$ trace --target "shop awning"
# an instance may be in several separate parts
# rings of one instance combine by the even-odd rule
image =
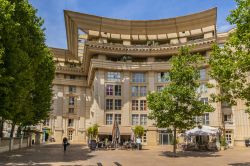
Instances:
[[[100,126],[98,129],[98,135],[112,135],[112,131],[113,127],[111,126]],[[132,131],[130,126],[119,126],[120,135],[131,135]]]

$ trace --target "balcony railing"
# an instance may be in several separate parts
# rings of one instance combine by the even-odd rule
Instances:
[[[211,38],[207,39],[203,39],[199,40],[189,41],[185,43],[171,44],[155,45],[151,46],[143,45],[129,45],[105,43],[99,43],[95,41],[87,41],[85,46],[96,49],[108,50],[112,52],[118,52],[122,53],[127,52],[125,53],[133,54],[134,51],[136,54],[140,53],[144,55],[148,53],[150,54],[155,53],[162,53],[166,54],[166,51],[176,51],[182,46],[194,46],[198,48],[199,47],[204,47],[204,45],[208,45],[208,49],[215,41],[215,38]]]

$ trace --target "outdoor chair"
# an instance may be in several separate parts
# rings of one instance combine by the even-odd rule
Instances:
[[[135,143],[131,143],[130,145],[132,150],[133,150],[137,149],[137,145]]]

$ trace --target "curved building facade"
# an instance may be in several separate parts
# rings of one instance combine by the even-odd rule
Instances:
[[[86,128],[95,124],[99,124],[99,139],[106,137],[110,137],[114,121],[118,122],[121,134],[124,140],[130,139],[131,129],[136,125],[140,125],[144,126],[145,132],[143,139],[143,143],[148,145],[167,144],[171,143],[172,135],[170,130],[155,127],[154,121],[148,119],[148,115],[150,111],[147,107],[146,96],[149,91],[160,91],[163,87],[169,83],[165,78],[168,74],[170,68],[169,59],[176,54],[181,46],[193,46],[193,52],[198,52],[205,57],[208,57],[211,51],[211,46],[216,43],[223,44],[227,38],[228,33],[218,34],[216,30],[216,25],[217,9],[215,8],[209,10],[189,15],[173,18],[157,20],[123,20],[101,17],[69,11],[64,11],[65,22],[67,35],[68,50],[52,48],[56,69],[56,75],[53,88],[54,92],[53,105],[53,111],[50,117],[44,125],[44,129],[51,130],[51,135],[57,141],[61,141],[63,137],[68,137],[71,141],[82,142],[86,141]],[[221,127],[225,124],[227,141],[232,145],[237,144],[242,144],[245,137],[250,136],[249,121],[246,114],[243,110],[243,103],[234,108],[230,108],[220,103],[210,103],[215,107],[216,111],[212,113],[207,113],[200,117],[196,117],[197,122],[216,127]],[[201,101],[208,102],[210,93],[216,92],[216,89],[207,89],[206,82],[215,82],[209,78],[208,73],[209,68],[206,64],[200,69],[201,79],[201,87],[197,90],[201,95]]]

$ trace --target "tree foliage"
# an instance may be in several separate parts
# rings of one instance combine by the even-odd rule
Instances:
[[[216,80],[216,87],[222,92],[217,94],[213,94],[214,101],[218,101],[225,102],[231,105],[237,105],[237,99],[242,99],[246,101],[246,106],[249,107],[250,105],[250,85],[247,80],[248,73],[250,70],[250,15],[250,0],[235,0],[237,4],[237,8],[231,12],[227,19],[231,24],[236,25],[236,27],[231,33],[228,40],[223,47],[215,46],[214,45],[212,53],[210,56],[209,64],[211,67],[210,74],[212,79]]]
[[[140,137],[141,138],[144,134],[144,128],[141,126],[135,126],[134,131],[134,133],[136,137]]]
[[[88,128],[87,129],[87,134],[89,138],[90,139],[96,139],[96,138],[98,134],[98,127],[100,127],[96,124]]]
[[[171,61],[171,68],[169,72],[170,82],[161,92],[156,92],[150,93],[147,97],[148,106],[151,111],[150,118],[155,120],[157,126],[161,128],[172,127],[174,130],[174,154],[176,151],[176,130],[181,130],[190,128],[195,125],[194,117],[204,115],[202,113],[215,111],[210,105],[204,103],[199,100],[199,96],[196,91],[200,84],[198,80],[200,76],[198,68],[202,65],[203,61],[201,56],[196,54],[195,55],[190,53],[189,48],[183,46],[179,51],[178,55],[172,57],[170,61]]]
[[[52,56],[45,44],[45,39],[44,30],[42,29],[43,21],[42,19],[36,16],[36,10],[29,4],[27,0],[0,0],[0,46],[2,63],[0,65],[1,74],[0,81],[1,85],[0,115],[3,119],[11,120],[12,126],[19,125],[34,125],[45,119],[50,111],[52,95],[51,85],[54,77],[54,66]]]

